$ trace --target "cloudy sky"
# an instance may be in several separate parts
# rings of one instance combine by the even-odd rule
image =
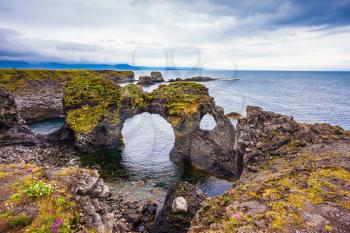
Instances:
[[[200,66],[208,68],[284,70],[350,70],[350,0],[266,0],[262,1],[248,0],[237,1],[229,0],[204,0],[184,1],[136,0],[0,0],[0,60],[18,60],[34,62],[95,63],[127,63],[135,65],[162,66]]]

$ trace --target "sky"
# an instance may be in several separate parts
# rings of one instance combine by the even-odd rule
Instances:
[[[250,0],[235,1],[231,0],[171,0],[62,0],[58,1],[48,0],[0,0],[0,60],[7,60],[37,62],[84,63],[123,64],[150,66],[197,67],[221,69],[288,70],[350,70],[350,0],[266,0],[262,1]]]

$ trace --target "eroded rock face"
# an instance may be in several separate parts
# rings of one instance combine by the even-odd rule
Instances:
[[[24,123],[17,111],[16,103],[13,96],[8,92],[6,88],[0,86],[0,146],[10,145],[17,144],[37,144],[40,139],[33,135],[29,129]]]
[[[152,71],[150,75],[151,77],[151,81],[155,83],[164,82],[164,79],[161,72],[156,71]]]
[[[67,117],[67,126],[75,133],[75,144],[80,150],[91,151],[107,147],[115,147],[121,144],[121,130],[123,122],[128,118],[143,112],[158,114],[164,118],[172,125],[175,132],[175,144],[171,154],[172,159],[186,161],[197,167],[219,175],[232,178],[239,175],[240,169],[237,164],[240,159],[236,154],[234,149],[235,131],[229,120],[223,113],[223,109],[215,105],[214,99],[209,96],[207,88],[200,84],[187,82],[162,85],[151,93],[144,92],[135,85],[130,84],[122,88],[99,78],[83,78],[67,83],[64,100]],[[200,129],[199,125],[202,117],[207,114],[212,115],[216,121],[216,127],[210,131]],[[80,92],[75,90],[85,90]]]
[[[282,156],[290,154],[296,154],[299,150],[308,145],[318,143],[340,139],[347,137],[347,133],[341,128],[336,126],[332,126],[328,124],[307,124],[297,123],[292,117],[272,112],[266,111],[259,107],[253,106],[247,106],[247,117],[245,118],[238,119],[237,130],[239,135],[238,139],[237,148],[240,153],[244,155],[244,162],[247,167],[253,166],[257,162],[270,159],[274,156]]]
[[[110,80],[116,84],[118,83],[134,81],[134,71],[95,70],[32,70],[10,69],[0,69],[0,84],[6,86],[13,94],[16,100],[18,110],[24,120],[28,123],[44,119],[61,117],[64,116],[63,103],[62,105],[63,92],[64,86],[66,82],[79,77],[99,77]],[[7,78],[2,78],[3,76]]]
[[[194,216],[200,207],[200,205],[206,197],[197,187],[187,182],[180,182],[172,186],[168,191],[165,202],[163,208],[157,217],[156,222],[154,229],[154,232],[159,233],[176,233],[187,232],[191,221]],[[182,203],[186,201],[186,212],[182,207],[181,210],[173,211],[174,203],[178,201]],[[183,206],[183,204],[178,206]]]

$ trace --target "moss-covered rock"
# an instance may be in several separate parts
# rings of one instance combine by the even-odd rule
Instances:
[[[220,197],[208,200],[203,205],[197,216],[193,221],[190,232],[299,232],[346,232],[349,227],[348,219],[350,215],[350,141],[337,140],[330,143],[321,143],[304,148],[298,156],[280,157],[260,163],[255,172],[246,171],[234,188]]]
[[[62,103],[64,84],[68,81],[83,77],[97,77],[109,80],[115,84],[132,81],[134,80],[134,71],[95,70],[44,70],[22,69],[0,69],[0,85],[7,87],[7,89],[14,93],[18,108],[21,115],[27,122],[31,122],[49,118],[64,117],[63,105]]]

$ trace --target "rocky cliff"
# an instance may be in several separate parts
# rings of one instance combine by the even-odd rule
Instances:
[[[64,84],[68,81],[80,77],[99,77],[107,79],[115,83],[134,81],[134,72],[130,71],[97,70],[43,70],[9,69],[0,69],[0,84],[6,87],[10,91],[14,93],[18,109],[23,119],[29,122],[50,118],[60,117],[64,116],[63,106],[62,101]]]

